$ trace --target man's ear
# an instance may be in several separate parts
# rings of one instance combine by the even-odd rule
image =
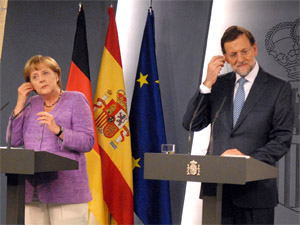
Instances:
[[[254,52],[254,56],[257,56],[258,51],[257,50],[257,43],[255,42],[253,46]]]
[[[225,57],[225,62],[229,64],[227,55],[224,53],[223,52],[224,59]]]

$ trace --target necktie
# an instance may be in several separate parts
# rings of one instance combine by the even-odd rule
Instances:
[[[239,82],[238,80],[239,85],[234,101],[233,118],[233,125],[234,127],[239,117],[241,111],[243,107],[245,100],[245,95],[244,84],[248,81],[244,78],[240,78]]]

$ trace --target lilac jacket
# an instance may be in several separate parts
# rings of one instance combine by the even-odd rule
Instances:
[[[92,199],[89,187],[86,165],[85,152],[89,152],[93,148],[94,142],[93,120],[91,111],[88,102],[82,93],[70,91],[65,91],[56,105],[54,109],[50,112],[54,117],[57,125],[62,126],[64,130],[64,140],[62,141],[54,134],[48,130],[47,125],[39,125],[37,113],[43,111],[43,99],[39,96],[33,96],[27,101],[31,104],[26,108],[22,114],[13,121],[11,145],[15,147],[24,145],[25,149],[32,149],[36,151],[46,151],[68,158],[79,161],[79,169],[75,170],[61,171],[57,172],[37,173],[34,175],[26,176],[26,192],[25,203],[31,203],[35,187],[40,201],[44,203],[50,203],[67,204],[88,202]],[[7,138],[10,124],[12,120],[11,115],[7,130]]]

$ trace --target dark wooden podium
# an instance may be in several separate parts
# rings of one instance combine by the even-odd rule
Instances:
[[[222,189],[223,184],[238,184],[243,185],[247,182],[266,179],[275,178],[278,176],[278,172],[277,168],[252,158],[248,157],[231,157],[209,156],[201,156],[181,154],[146,153],[144,154],[144,178],[147,179],[163,180],[178,181],[190,181],[212,183],[216,184],[216,192],[214,196],[203,196],[203,207],[202,224],[221,224]]]
[[[17,149],[0,149],[0,173],[5,173],[7,177],[7,203],[6,224],[24,224],[25,195],[25,175],[32,175],[39,172],[51,172],[65,170],[74,170],[78,169],[78,163],[77,161],[66,158],[47,152],[42,151],[38,152],[34,152],[33,150]]]

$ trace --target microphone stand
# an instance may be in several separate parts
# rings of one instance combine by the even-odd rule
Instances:
[[[188,152],[189,156],[191,154],[192,144],[193,136],[194,132],[192,130],[192,126],[195,118],[202,103],[204,98],[204,95],[202,94],[198,104],[193,114],[191,121],[189,125],[189,129],[188,144]]]
[[[27,103],[23,108],[17,115],[13,115],[10,122],[8,137],[8,144],[7,149],[9,149],[10,151],[11,147],[11,140],[12,128],[13,122],[27,107],[32,103]]]
[[[211,124],[211,130],[209,143],[209,147],[207,153],[207,155],[213,155],[213,146],[214,142],[213,137],[214,126],[216,121],[218,117],[220,112],[222,109],[227,98],[225,96],[217,112],[216,113],[214,118]]]
[[[0,109],[1,112],[5,107],[6,109],[6,106],[10,103],[8,102],[4,104]]]

